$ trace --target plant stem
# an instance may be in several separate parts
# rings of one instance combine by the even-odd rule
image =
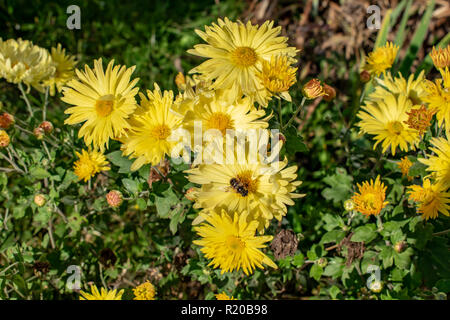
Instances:
[[[278,101],[278,110],[279,118],[280,128],[284,127],[283,126],[282,115],[281,100],[280,98]]]
[[[22,83],[19,83],[18,86],[20,91],[21,91],[23,99],[25,100],[27,107],[31,117],[33,116],[33,111],[30,103],[27,97],[27,95],[23,87]]]
[[[294,115],[289,120],[285,126],[283,127],[282,128],[283,131],[289,127],[289,126],[298,115],[300,111],[303,107],[306,101],[306,99],[304,96],[303,98],[300,105],[297,109]]]
[[[450,229],[448,229],[443,231],[437,232],[432,234],[432,236],[438,236],[446,234],[450,232]]]
[[[48,102],[49,88],[47,85],[45,92],[45,98],[43,106],[43,121],[47,120],[46,119],[46,114]]]
[[[21,170],[18,166],[13,160],[7,157],[7,156],[0,152],[0,156],[2,157],[12,165],[14,169],[20,173],[25,174],[25,173],[22,169]]]

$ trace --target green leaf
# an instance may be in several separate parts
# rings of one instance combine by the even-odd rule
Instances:
[[[450,291],[450,279],[440,279],[440,280],[436,282],[435,287],[440,291],[445,293],[449,293]]]
[[[406,77],[409,73],[412,64],[415,59],[419,49],[422,47],[422,44],[427,34],[430,21],[434,10],[435,4],[435,0],[431,0],[428,4],[425,12],[422,18],[418,27],[415,32],[408,48],[406,54],[400,67],[400,72]]]
[[[50,177],[50,173],[46,170],[44,168],[38,167],[34,167],[30,168],[30,175],[39,180]]]
[[[132,194],[137,194],[139,190],[138,185],[138,183],[134,180],[126,178],[122,179],[123,186]]]
[[[391,266],[392,266],[393,262],[394,251],[392,247],[385,246],[381,251],[379,255],[380,259],[383,261],[383,268],[385,269]]]
[[[412,2],[412,0],[407,0],[407,2],[403,1],[402,0],[403,3],[401,4],[405,5],[406,3],[406,8],[403,12],[402,20],[401,20],[394,42],[399,48],[402,48],[404,40],[406,35],[405,31],[406,27],[410,14],[410,10]],[[400,4],[395,10],[396,11],[400,8]]]
[[[107,157],[107,158],[110,162],[119,167],[119,169],[118,173],[131,173],[131,166],[133,162],[133,161],[126,158],[122,156],[122,152],[120,151],[114,151],[105,156]]]
[[[363,226],[356,228],[350,240],[354,242],[365,242],[367,243],[371,241],[376,238],[377,234],[374,229],[366,225],[367,226]]]
[[[323,273],[324,276],[330,276],[334,279],[335,279],[341,276],[344,269],[344,259],[340,258],[334,258],[330,260]]]
[[[168,218],[172,207],[178,203],[178,197],[173,193],[174,192],[170,189],[167,190],[163,192],[163,197],[155,196],[155,204],[157,211],[158,215],[162,218]]]
[[[352,185],[353,177],[347,174],[346,170],[342,168],[336,168],[336,174],[324,178],[323,181],[331,187],[329,188],[325,188],[322,192],[323,197],[328,200],[332,200],[335,205],[349,198],[352,192]]]
[[[300,133],[295,127],[291,126],[288,127],[285,133],[286,135],[286,151],[290,154],[294,154],[297,152],[306,152],[309,150],[303,141],[303,138]]]
[[[338,243],[344,238],[346,234],[344,231],[338,230],[333,230],[326,233],[325,233],[320,242],[321,243],[325,243],[334,242]]]
[[[296,254],[293,258],[292,264],[297,267],[301,267],[304,263],[304,255],[301,253],[297,253],[299,254]]]
[[[409,269],[411,261],[410,257],[414,252],[412,248],[407,248],[404,252],[400,253],[398,253],[394,251],[394,260],[395,264],[398,268],[405,269]]]
[[[321,277],[323,272],[323,268],[317,265],[318,264],[313,264],[313,266],[311,267],[309,275],[317,281],[319,281]]]

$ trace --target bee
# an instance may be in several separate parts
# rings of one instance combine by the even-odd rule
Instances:
[[[240,194],[244,197],[248,195],[248,189],[247,191],[248,186],[244,183],[241,182],[237,179],[236,178],[232,178],[231,180],[230,178],[230,184],[233,189],[237,191],[236,192]]]

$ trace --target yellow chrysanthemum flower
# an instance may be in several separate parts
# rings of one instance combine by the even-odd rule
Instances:
[[[395,60],[399,47],[395,45],[391,42],[387,42],[385,46],[376,48],[375,50],[368,55],[364,69],[378,77],[382,73],[387,69],[391,68]]]
[[[85,183],[89,180],[99,172],[102,171],[107,171],[111,169],[108,166],[109,162],[107,161],[105,156],[101,153],[97,151],[93,151],[87,152],[86,150],[82,150],[82,153],[75,152],[79,159],[74,164],[74,172],[77,176],[79,180],[84,180]]]
[[[276,264],[262,252],[259,249],[265,248],[265,243],[272,240],[273,236],[255,236],[256,230],[258,225],[258,221],[247,222],[247,212],[235,213],[232,217],[226,212],[223,209],[220,214],[215,211],[208,215],[201,213],[208,222],[194,228],[201,238],[192,242],[202,247],[201,251],[205,254],[205,257],[212,260],[209,265],[221,269],[221,273],[243,270],[246,275],[252,274],[255,268],[259,268],[264,269],[264,264],[277,269]]]
[[[427,166],[427,171],[431,172],[433,177],[439,182],[446,186],[450,186],[450,142],[448,138],[447,139],[440,137],[436,138],[432,138],[430,141],[433,146],[429,150],[436,154],[431,156],[426,159],[420,158],[418,160]]]
[[[14,83],[22,83],[33,86],[39,91],[43,91],[43,81],[47,80],[55,71],[55,68],[52,64],[52,60],[49,52],[45,49],[33,44],[31,41],[19,39],[10,39],[3,41],[0,37],[0,76],[4,78],[9,82]]]
[[[148,100],[144,94],[140,94],[141,100],[141,106],[134,115],[130,121],[133,125],[127,136],[121,139],[122,144],[121,148],[124,156],[130,156],[130,158],[137,158],[131,166],[131,170],[137,170],[143,165],[149,163],[153,165],[157,165],[164,159],[165,155],[171,155],[171,151],[178,143],[175,139],[171,139],[171,135],[173,131],[179,128],[181,123],[181,117],[171,110],[174,101],[174,95],[172,91],[165,91],[162,93],[158,85],[154,83],[154,91],[147,90]]]
[[[363,185],[357,184],[358,188],[358,192],[356,192],[352,198],[354,202],[355,206],[355,210],[367,216],[374,215],[378,215],[381,211],[388,203],[385,199],[385,193],[387,188],[381,181],[378,175],[375,182],[371,178],[370,182],[366,181],[361,184]]]
[[[393,77],[390,72],[386,72],[384,78],[375,78],[377,83],[374,91],[369,95],[369,99],[374,100],[378,99],[383,100],[387,93],[388,92],[392,93],[396,95],[402,94],[407,96],[408,99],[410,99],[413,105],[418,105],[422,103],[421,98],[425,92],[423,81],[424,83],[424,70],[415,78],[415,74],[411,74],[407,81],[400,72],[397,77]]]
[[[373,135],[376,142],[373,149],[380,143],[382,143],[382,152],[385,152],[390,146],[392,155],[394,155],[398,146],[403,151],[414,150],[419,140],[419,134],[417,130],[409,128],[404,122],[408,120],[408,116],[407,112],[410,111],[413,105],[409,99],[404,95],[397,96],[388,92],[383,100],[368,100],[357,115],[361,120],[357,125],[361,128],[361,132]]]
[[[444,80],[440,79],[436,79],[435,82],[430,81],[426,79],[424,84],[425,92],[422,97],[422,100],[428,104],[429,109],[435,111],[439,126],[444,125],[448,136],[450,133],[450,84],[449,87],[442,86]]]
[[[417,211],[422,214],[422,218],[426,220],[430,219],[430,218],[434,219],[438,217],[439,212],[449,217],[450,204],[450,193],[446,192],[446,188],[440,183],[435,184],[431,184],[430,180],[424,178],[423,186],[415,185],[409,187],[411,190],[408,191],[409,195],[409,199],[418,202],[418,206]]]
[[[91,285],[91,293],[80,291],[81,297],[80,295],[79,300],[121,300],[124,292],[124,288],[118,292],[117,293],[117,289],[112,290],[108,290],[102,287],[100,293],[98,289],[95,285]]]
[[[268,60],[264,60],[262,63],[262,71],[257,74],[265,88],[268,90],[268,96],[279,96],[288,101],[291,101],[291,97],[288,92],[289,88],[297,81],[296,76],[297,68],[291,67],[291,63],[290,59],[286,56],[273,56]]]
[[[72,125],[84,122],[78,133],[78,137],[83,137],[87,146],[91,145],[103,151],[108,147],[109,139],[120,138],[130,126],[127,120],[136,108],[136,103],[135,96],[138,92],[140,88],[134,88],[139,79],[129,80],[136,66],[129,68],[117,65],[113,68],[114,60],[111,61],[104,72],[101,58],[94,61],[94,71],[85,64],[85,72],[76,70],[77,78],[72,80],[67,83],[68,87],[64,87],[62,100],[66,103],[76,105],[65,110],[65,114],[70,114],[69,118],[64,123]]]
[[[229,296],[224,292],[220,293],[215,295],[215,296],[217,300],[238,300],[236,299],[232,296],[231,297]]]
[[[245,25],[241,21],[231,22],[227,17],[223,20],[218,19],[218,24],[213,23],[211,27],[205,25],[205,32],[199,30],[195,31],[207,44],[194,45],[194,49],[187,50],[192,54],[209,59],[190,71],[190,73],[200,73],[205,81],[214,81],[212,89],[230,89],[234,99],[238,98],[243,94],[252,98],[262,105],[266,104],[265,91],[256,74],[262,70],[262,62],[269,59],[274,55],[286,55],[295,62],[293,58],[298,51],[293,47],[288,47],[287,38],[279,36],[282,27],[273,28],[273,22],[266,21],[262,26],[252,25],[250,21]]]
[[[66,55],[65,51],[59,43],[56,48],[51,48],[51,56],[55,70],[54,74],[47,80],[45,81],[45,85],[50,87],[50,95],[53,96],[56,90],[61,93],[62,88],[69,80],[73,79],[75,75],[74,68],[76,64],[75,58],[74,56]]]
[[[410,169],[412,165],[412,162],[406,156],[402,158],[400,162],[397,163],[397,164],[400,169],[402,173],[402,176],[405,177],[410,181],[414,178],[408,175]]]
[[[148,281],[146,281],[135,288],[134,287],[133,292],[135,296],[134,300],[155,300],[155,296],[156,292],[155,287]]]
[[[222,154],[216,154],[216,158],[209,159],[212,163],[203,163],[187,171],[189,181],[201,185],[199,188],[195,188],[195,201],[194,208],[203,208],[205,212],[211,209],[225,208],[230,212],[237,212],[248,211],[250,220],[258,221],[258,230],[262,232],[274,217],[279,220],[287,213],[287,205],[294,205],[293,198],[298,198],[305,195],[293,193],[302,182],[297,180],[297,166],[287,167],[287,160],[277,161],[271,158],[266,161],[260,156],[246,144],[242,145],[238,144],[234,152],[228,152],[224,160]],[[260,136],[254,146],[260,146],[259,150],[268,145],[268,134]],[[274,148],[281,148],[281,141],[276,146],[272,146],[271,157],[275,157],[279,151]],[[200,222],[203,215],[194,220],[194,224]]]
[[[442,48],[438,48],[438,50],[437,51],[435,47],[432,48],[432,53],[431,51],[430,56],[433,62],[434,66],[438,69],[443,69],[447,67],[450,67],[450,45],[446,46],[448,47]]]

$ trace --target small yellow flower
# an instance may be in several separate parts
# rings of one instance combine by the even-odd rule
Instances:
[[[70,80],[74,78],[75,74],[74,68],[76,64],[75,58],[74,56],[66,55],[65,49],[61,48],[61,44],[58,44],[56,48],[52,48],[51,51],[52,64],[54,65],[55,71],[53,75],[47,80],[43,83],[47,86],[49,86],[49,92],[51,96],[54,96],[56,91],[61,92],[63,86]]]
[[[134,300],[155,300],[155,296],[156,292],[155,287],[148,281],[146,281],[135,288],[134,287],[133,292],[135,296]]]
[[[361,185],[357,184],[359,192],[354,194],[352,198],[355,204],[355,210],[363,214],[368,216],[373,215],[378,215],[381,211],[388,203],[385,199],[385,194],[387,187],[380,181],[380,177],[378,175],[375,182],[371,178],[370,182],[366,181]]]
[[[81,297],[80,295],[79,300],[121,300],[124,290],[120,290],[118,294],[116,289],[112,290],[108,290],[102,287],[100,293],[98,289],[95,285],[91,285],[91,293],[80,291]]]
[[[302,90],[304,95],[307,99],[314,99],[326,94],[323,86],[320,80],[316,79],[311,79],[311,80],[307,82],[304,86]]]
[[[287,92],[292,85],[297,81],[296,76],[297,68],[291,67],[292,61],[286,56],[272,56],[270,60],[264,60],[262,63],[262,71],[257,74],[265,88],[273,95],[279,95],[290,102],[291,99],[290,95]]]
[[[0,129],[0,148],[4,148],[8,146],[10,143],[10,138],[7,132],[3,130]]]
[[[446,67],[450,67],[450,45],[449,45],[445,48],[440,48],[436,49],[434,46],[430,55],[434,65],[437,69],[442,69]]]
[[[229,296],[224,292],[220,293],[215,295],[215,296],[217,300],[238,300],[236,299],[232,296],[231,297]]]
[[[80,158],[74,164],[74,173],[78,176],[79,180],[84,180],[86,182],[92,178],[96,174],[101,171],[106,171],[111,169],[107,165],[109,164],[104,155],[97,151],[92,151],[88,152],[83,149],[81,154],[76,151],[76,155]]]
[[[425,159],[423,158],[419,158],[418,161],[426,165],[427,167],[426,171],[431,172],[434,178],[439,182],[447,186],[450,186],[450,139],[438,138],[432,138],[430,141],[432,145],[429,150],[434,154]]]
[[[415,185],[408,187],[412,190],[408,191],[409,195],[409,199],[418,202],[418,206],[417,211],[422,214],[422,218],[426,220],[430,219],[430,218],[434,219],[438,217],[439,212],[449,217],[450,204],[450,193],[445,192],[445,187],[439,183],[435,184],[431,184],[430,180],[424,178],[423,186]]]
[[[373,52],[369,53],[364,69],[368,71],[376,76],[378,76],[382,73],[387,69],[391,67],[395,60],[399,47],[395,45],[391,42],[387,42],[385,46],[376,48]]]
[[[412,163],[406,156],[402,158],[400,162],[397,163],[397,164],[401,171],[403,177],[407,177],[409,182],[410,181],[414,178],[408,175],[410,167],[412,166]]]
[[[346,211],[350,211],[354,210],[355,206],[355,204],[353,200],[349,199],[344,202],[344,208]]]

